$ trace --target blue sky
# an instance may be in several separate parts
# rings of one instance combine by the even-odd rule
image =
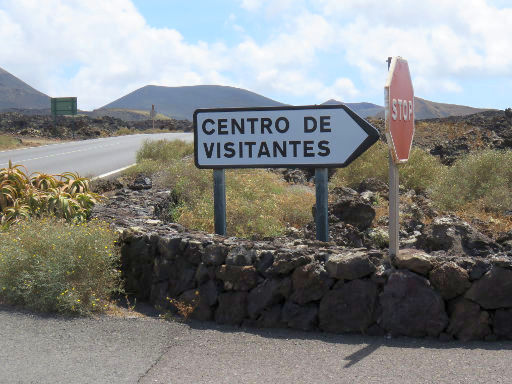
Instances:
[[[400,55],[408,60],[416,95],[433,101],[503,109],[512,105],[512,1],[472,0],[425,0],[421,2],[406,0],[387,2],[378,0],[256,0],[185,1],[171,0],[48,0],[43,4],[33,0],[0,0],[0,40],[4,46],[0,66],[50,96],[76,95],[83,110],[97,108],[147,84],[174,86],[205,84],[217,84],[241,87],[288,104],[316,104],[332,98],[348,102],[366,101],[382,105],[387,56]]]

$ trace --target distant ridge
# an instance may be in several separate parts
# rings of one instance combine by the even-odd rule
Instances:
[[[185,119],[192,120],[194,109],[204,108],[243,107],[272,106],[281,106],[285,104],[243,89],[228,86],[208,85],[173,87],[147,85],[128,94],[104,106],[99,109],[111,109],[150,110],[153,103],[157,111],[175,119]]]
[[[489,109],[476,108],[472,107],[453,104],[437,103],[417,97],[415,97],[415,119],[419,120],[437,118],[442,118],[452,116],[465,116],[489,110]],[[384,107],[374,104],[364,102],[358,103],[344,103],[331,99],[322,104],[345,104],[362,117],[377,117],[384,118]]]
[[[1,68],[0,69],[0,111],[16,109],[45,109],[50,107],[50,98],[46,95],[38,91],[8,72]]]

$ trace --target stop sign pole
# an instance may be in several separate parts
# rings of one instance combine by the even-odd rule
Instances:
[[[414,132],[414,93],[407,61],[400,57],[389,57],[387,61],[388,63],[388,76],[385,87],[385,114],[386,134],[388,145],[390,149],[389,164],[389,256],[393,257],[397,255],[399,251],[399,179],[398,164],[407,162],[411,149]]]

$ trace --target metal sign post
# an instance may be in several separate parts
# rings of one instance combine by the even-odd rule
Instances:
[[[214,169],[214,194],[215,232],[221,234],[226,234],[225,191],[224,168],[260,168],[311,167],[316,169],[317,215],[317,239],[324,241],[328,241],[327,199],[328,195],[327,182],[327,167],[345,167],[363,153],[379,139],[379,132],[345,105],[316,106],[204,109],[197,109],[194,114],[194,160],[198,168]]]
[[[386,135],[389,148],[389,252],[390,258],[399,254],[399,175],[398,164],[407,162],[411,149],[414,132],[414,93],[407,61],[399,57],[389,57],[387,61],[388,65],[388,76],[385,87],[385,113]]]
[[[316,221],[316,239],[322,241],[327,242],[329,237],[328,220],[328,168],[316,168],[315,171],[316,203],[316,213],[315,217]]]
[[[214,217],[215,233],[221,235],[226,235],[226,208],[225,185],[225,169],[214,169],[213,173],[214,183]]]

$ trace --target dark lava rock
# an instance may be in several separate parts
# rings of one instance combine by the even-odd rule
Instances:
[[[400,269],[406,269],[426,276],[432,270],[435,260],[435,258],[428,254],[420,250],[412,249],[402,249],[392,260],[393,264]]]
[[[374,178],[366,178],[360,183],[357,189],[358,192],[361,193],[365,191],[369,191],[381,194],[382,195],[387,195],[388,191],[388,185],[384,182],[378,179]]]
[[[360,197],[358,193],[348,188],[338,187],[333,189],[331,195],[333,198],[333,203],[329,204],[329,213],[338,219],[346,223],[354,226],[361,230],[363,230],[370,227],[375,216],[375,211],[371,204]]]
[[[465,297],[479,304],[486,309],[494,309],[512,307],[512,270],[510,270],[498,267],[494,267],[489,271],[479,280],[475,281],[470,289],[466,292]]]
[[[512,309],[500,309],[495,311],[493,326],[494,332],[497,336],[509,339],[512,339]]]
[[[307,331],[315,328],[317,324],[318,306],[312,303],[302,306],[291,301],[287,301],[283,306],[281,315],[282,321],[286,323],[290,327],[296,329]]]
[[[448,262],[439,265],[430,272],[429,279],[431,283],[440,293],[443,298],[447,300],[452,299],[464,293],[471,285],[467,271],[456,264],[452,262]]]
[[[216,274],[216,278],[223,281],[225,290],[246,291],[251,289],[256,286],[258,279],[258,275],[256,269],[252,266],[243,266],[223,265],[217,268]]]
[[[290,296],[292,284],[290,277],[286,277],[284,278],[279,278],[267,279],[250,291],[248,298],[248,313],[251,318],[256,318],[263,310],[281,302]]]
[[[327,292],[321,300],[319,308],[319,325],[322,330],[335,333],[352,332],[364,332],[374,321],[375,306],[377,301],[377,285],[371,281],[367,280],[355,280],[348,282],[338,289]]]
[[[247,303],[247,292],[227,292],[218,296],[219,305],[215,313],[215,321],[220,324],[240,325],[246,316],[247,310],[246,311]]]
[[[462,341],[477,340],[482,340],[487,336],[491,334],[489,313],[485,311],[481,311],[480,306],[473,302],[463,298],[460,298],[450,305],[450,310],[451,314],[450,319],[450,323],[447,332]]]
[[[213,265],[218,266],[223,264],[226,258],[228,252],[228,248],[222,245],[211,244],[206,247],[202,256],[202,262],[208,265]]]
[[[150,178],[143,175],[138,175],[132,183],[128,185],[128,189],[129,188],[133,190],[142,190],[151,189],[152,187],[152,181]]]
[[[337,254],[329,256],[326,265],[326,269],[330,277],[331,277],[341,280],[341,279],[354,280],[370,275],[376,271],[376,266],[371,261],[367,253],[362,251],[348,251],[345,253]]]
[[[292,275],[293,288],[293,292],[291,296],[291,300],[299,304],[305,304],[309,302],[321,299],[326,291],[327,292],[334,282],[328,275],[323,265],[315,262],[296,268]]]
[[[226,258],[225,263],[228,265],[245,266],[249,266],[253,265],[254,261],[256,258],[256,251],[252,249],[247,249],[243,246],[236,246],[231,249],[228,254]]]
[[[453,216],[436,218],[433,223],[428,225],[424,228],[423,232],[418,238],[415,246],[429,252],[442,250],[455,255],[484,256],[498,252],[501,247],[491,239],[473,228],[467,223]]]
[[[295,268],[311,263],[314,259],[309,255],[305,255],[299,252],[295,252],[291,250],[288,252],[284,252],[282,251],[275,255],[274,260],[272,264],[267,270],[268,273],[273,274],[287,274],[293,271]]]
[[[398,270],[390,275],[388,282],[380,296],[380,301],[382,308],[382,318],[380,324],[383,328],[395,335],[402,335],[414,337],[432,336],[435,337],[439,335],[447,325],[448,321],[448,317],[445,311],[444,302],[440,295],[432,289],[428,280],[412,272],[405,270]]]
[[[271,307],[264,310],[263,311],[256,321],[255,326],[262,328],[286,328],[286,324],[282,320],[282,310],[281,305],[275,305]]]
[[[208,321],[212,319],[213,315],[212,306],[216,304],[218,297],[218,288],[214,282],[210,280],[210,281],[198,288],[186,291],[178,298],[180,302],[190,306],[192,310],[190,314],[190,318],[202,321]]]
[[[176,259],[175,263],[173,263],[172,268],[169,269],[169,288],[168,292],[170,297],[178,297],[182,293],[187,290],[193,289],[195,286],[195,276],[197,267],[189,262],[185,259],[180,257]]]

